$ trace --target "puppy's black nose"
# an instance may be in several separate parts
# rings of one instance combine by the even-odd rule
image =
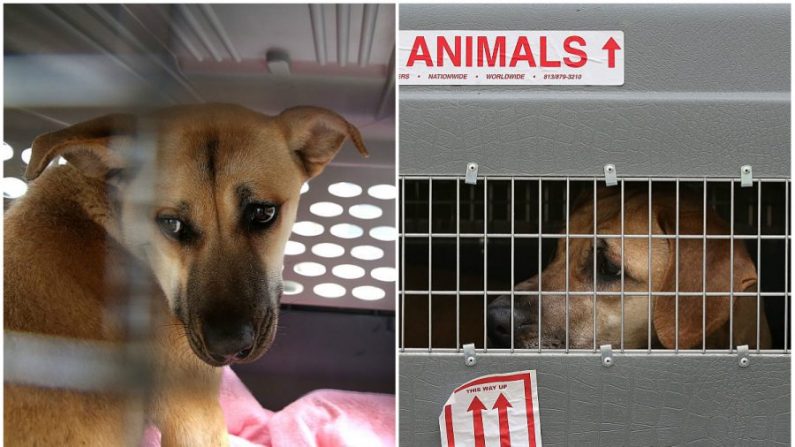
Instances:
[[[487,309],[487,332],[489,339],[489,347],[500,348],[508,348],[511,344],[511,337],[527,330],[528,325],[532,325],[533,315],[532,306],[528,307],[526,303],[522,303],[514,302],[513,314],[511,310],[511,301],[510,296],[503,296],[490,303]],[[513,331],[511,325],[513,319]]]
[[[493,346],[498,348],[509,347],[511,342],[511,323],[512,317],[510,305],[505,305],[498,302],[493,302],[488,306],[487,313],[487,330],[489,339]]]
[[[203,335],[205,346],[209,354],[218,362],[226,363],[234,359],[243,360],[252,352],[254,340],[254,330],[252,324],[231,324],[223,323],[207,324],[203,325]]]

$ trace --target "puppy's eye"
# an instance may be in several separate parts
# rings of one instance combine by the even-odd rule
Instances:
[[[179,234],[182,229],[184,225],[183,222],[178,219],[172,218],[163,218],[158,221],[161,229],[167,234],[175,236]]]
[[[249,225],[253,229],[264,229],[272,225],[278,213],[278,206],[271,204],[250,204],[246,210],[246,219]]]
[[[597,254],[597,271],[598,279],[605,282],[615,281],[621,279],[621,267],[610,260],[604,251],[604,249],[600,247]]]
[[[174,240],[184,243],[189,242],[193,235],[194,234],[189,225],[185,222],[177,218],[169,217],[161,217],[156,219],[158,226],[165,236]]]

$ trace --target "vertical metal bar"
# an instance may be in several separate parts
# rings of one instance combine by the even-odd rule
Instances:
[[[675,352],[678,353],[679,349],[679,292],[680,294],[679,285],[679,253],[680,243],[679,226],[680,216],[679,218],[680,210],[680,181],[678,177],[676,180],[676,195],[675,199],[676,209],[675,236],[675,297]]]
[[[405,178],[400,178],[400,192],[401,196],[400,211],[400,232],[401,253],[400,260],[400,297],[401,295],[400,322],[401,327],[400,348],[401,352],[405,351],[405,303],[406,299],[405,270],[405,235],[407,232],[405,226]]]
[[[624,336],[625,314],[625,267],[624,254],[625,232],[625,184],[625,180],[621,179],[620,201],[620,215],[621,221],[620,225],[621,265],[620,269],[621,277],[620,295],[621,303],[621,328],[620,350],[623,354],[624,350]]]
[[[565,198],[566,202],[565,217],[566,226],[565,241],[565,307],[565,316],[566,320],[565,335],[565,352],[569,353],[569,337],[570,339],[569,328],[570,324],[569,319],[570,298],[569,291],[570,284],[569,263],[570,226],[569,214],[570,210],[570,180],[567,176],[566,181],[566,191]]]
[[[433,181],[432,177],[429,177],[428,182],[429,193],[428,198],[428,352],[432,352],[432,273],[432,212],[433,199],[432,192],[432,187]]]
[[[789,200],[789,193],[790,185],[788,180],[784,185],[785,189],[785,249],[784,253],[785,259],[784,273],[785,277],[784,284],[784,289],[785,293],[784,298],[784,353],[788,353],[789,329],[789,321],[790,317],[789,312],[790,273],[789,266],[789,215],[790,211]]]
[[[515,231],[514,220],[515,202],[514,198],[515,190],[515,186],[514,177],[511,177],[511,200],[510,204],[511,208],[510,213],[510,217],[511,221],[510,226],[510,245],[511,243],[510,252],[510,270],[511,310],[510,351],[514,353],[514,318],[515,296],[514,286],[515,282],[514,273],[514,250],[515,240],[514,235]]]
[[[651,353],[652,347],[652,284],[653,279],[652,268],[652,236],[653,232],[652,225],[652,191],[653,187],[651,178],[648,181],[648,190],[647,217],[648,221],[647,225],[648,237],[648,256],[647,261],[648,277],[647,332],[647,349],[649,353]]]
[[[706,178],[703,181],[703,192],[702,215],[702,285],[702,353],[706,353],[706,314],[707,310],[706,303],[706,256],[707,252],[706,248],[707,240],[706,236],[707,234],[707,183]]]
[[[488,218],[488,188],[487,177],[484,177],[483,188],[484,186],[483,201],[484,199],[483,210],[484,244],[483,267],[483,338],[484,352],[487,352],[488,348],[487,343],[487,322],[488,288]]]
[[[542,334],[543,330],[542,323],[542,271],[542,252],[543,240],[542,235],[543,231],[542,224],[542,192],[543,186],[542,181],[539,177],[538,184],[538,255],[537,275],[538,281],[538,297],[537,301],[538,327],[538,352],[542,353]]]
[[[757,285],[756,289],[757,294],[756,299],[756,350],[758,354],[761,350],[760,345],[760,331],[761,309],[761,284],[762,280],[761,247],[762,208],[762,188],[763,182],[759,179],[757,182],[758,189],[757,190]]]
[[[734,180],[730,180],[730,214],[731,218],[730,225],[730,293],[729,320],[729,353],[733,353],[733,316],[734,294],[734,261],[735,229],[735,189]]]
[[[460,329],[460,219],[460,187],[461,179],[457,178],[456,181],[456,349],[461,350]]]
[[[593,318],[593,352],[597,352],[597,253],[598,249],[597,232],[598,232],[597,221],[597,180],[593,179],[593,238],[592,249],[593,263],[592,278],[593,304],[592,308]]]

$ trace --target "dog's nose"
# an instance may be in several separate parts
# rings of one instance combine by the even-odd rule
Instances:
[[[513,318],[514,324],[513,331],[514,335],[520,327],[526,324],[530,321],[530,315],[520,307],[515,305],[512,313],[509,299],[504,299],[502,297],[489,305],[487,311],[487,331],[489,339],[494,345],[490,347],[503,348],[510,347],[512,331],[511,322]]]
[[[203,335],[205,346],[209,354],[218,362],[226,363],[234,359],[241,360],[246,358],[251,352],[253,348],[254,338],[254,330],[252,324],[230,324],[217,323],[203,325]]]
[[[511,320],[512,318],[510,306],[506,306],[502,304],[492,303],[488,308],[487,323],[489,340],[496,344],[496,347],[501,347],[510,346],[511,338]]]

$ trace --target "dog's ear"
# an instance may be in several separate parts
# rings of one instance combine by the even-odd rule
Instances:
[[[730,291],[740,292],[755,289],[757,278],[755,267],[742,241],[734,241],[733,278],[731,264],[731,241],[727,239],[711,239],[706,242],[706,263],[703,256],[704,250],[703,241],[699,239],[679,239],[679,292],[701,292],[704,278],[702,265],[706,265],[706,291],[726,293],[706,297],[706,318],[702,320],[704,304],[702,296],[679,296],[679,319],[679,349],[687,349],[701,346],[703,332],[706,337],[728,322],[730,311]],[[655,298],[653,322],[659,340],[665,348],[672,349],[676,344],[676,298],[672,296]],[[679,234],[701,234],[703,218],[701,211],[688,210],[680,213]],[[663,291],[676,291],[676,251],[674,239],[667,239],[670,253]],[[663,233],[672,235],[676,232],[675,210],[664,209],[658,212],[657,220]],[[713,212],[708,211],[707,234],[729,234],[728,229]]]
[[[135,119],[132,115],[122,114],[111,114],[87,121],[56,131],[38,136],[33,142],[31,149],[31,156],[26,172],[26,179],[32,180],[38,177],[54,158],[62,156],[86,175],[92,177],[105,177],[109,172],[120,169],[122,165],[122,160],[119,154],[110,149],[111,141],[116,138],[122,138],[131,136],[135,128]]]
[[[341,147],[346,138],[350,138],[360,153],[365,157],[369,156],[358,129],[337,114],[329,110],[317,107],[305,106],[300,106],[284,110],[277,118],[286,135],[290,150],[295,151],[303,164],[308,178],[318,175],[323,169],[334,157]]]

